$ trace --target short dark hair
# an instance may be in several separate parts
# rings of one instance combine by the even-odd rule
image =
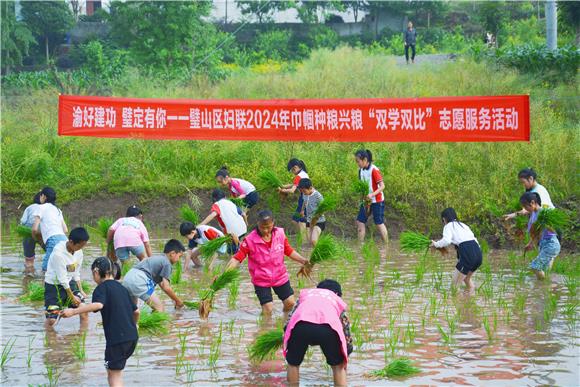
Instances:
[[[163,249],[164,254],[168,254],[172,252],[180,253],[185,251],[185,248],[181,242],[175,239],[171,239],[165,244],[164,251]]]
[[[449,207],[449,208],[444,209],[441,214],[441,217],[447,221],[449,223],[454,221],[458,221],[458,217],[454,208]]]
[[[305,164],[303,161],[296,158],[291,158],[293,159],[290,159],[287,165],[287,170],[290,171],[293,167],[297,166],[302,170],[306,172],[307,172],[307,169]]]
[[[355,157],[356,157],[361,160],[367,159],[368,163],[372,163],[373,162],[373,158],[372,153],[370,150],[366,149],[359,149],[359,150],[355,152]]]
[[[317,284],[317,288],[326,289],[332,291],[340,297],[342,297],[342,291],[341,286],[336,280],[330,279],[326,279]]]
[[[225,198],[226,196],[225,192],[220,189],[214,189],[211,196],[213,201],[218,201]]]
[[[308,178],[302,178],[299,182],[297,188],[300,189],[308,189],[312,187],[312,183],[310,179]]]
[[[520,198],[520,203],[523,204],[529,205],[533,200],[537,204],[541,206],[541,199],[540,195],[536,192],[527,191]]]
[[[121,277],[121,270],[118,262],[113,262],[107,257],[102,256],[97,258],[93,261],[91,267],[91,271],[97,269],[100,278],[104,278],[108,275],[112,275],[115,280],[119,280]]]
[[[265,221],[269,219],[273,220],[273,214],[271,210],[267,209],[263,209],[257,213],[257,222],[259,223]]]
[[[532,180],[536,180],[537,178],[537,174],[532,168],[528,167],[521,170],[518,174],[518,178],[522,178],[529,179],[530,177],[534,179]]]
[[[50,203],[53,204],[56,202],[56,198],[57,198],[55,190],[53,188],[46,186],[41,190],[40,194],[45,196],[46,198],[46,203]]]
[[[195,225],[191,222],[188,221],[181,223],[179,230],[180,230],[180,234],[183,236],[187,236],[188,235],[193,231],[195,230]]]
[[[85,242],[89,240],[89,235],[86,229],[82,227],[78,227],[73,229],[72,229],[69,235],[69,240],[76,244],[83,242]]]
[[[135,205],[133,205],[129,207],[126,212],[126,217],[135,217],[139,215],[143,214],[142,210],[138,207]]]

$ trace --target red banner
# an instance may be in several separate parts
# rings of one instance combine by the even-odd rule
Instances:
[[[76,96],[60,95],[58,135],[127,138],[203,140],[285,141],[395,142],[472,142],[529,141],[530,128],[529,115],[529,99],[528,95],[502,96],[454,97],[389,99],[266,100],[177,100]]]

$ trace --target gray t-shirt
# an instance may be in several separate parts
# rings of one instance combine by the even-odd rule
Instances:
[[[314,213],[317,209],[320,203],[323,199],[323,196],[318,191],[314,190],[312,194],[308,195],[303,195],[304,203],[305,215],[308,222],[311,221]],[[317,223],[321,223],[325,222],[325,218],[323,214],[318,220]]]
[[[158,284],[165,278],[169,281],[172,273],[172,264],[166,256],[156,256],[147,258],[142,261],[133,267],[146,273],[149,278]]]

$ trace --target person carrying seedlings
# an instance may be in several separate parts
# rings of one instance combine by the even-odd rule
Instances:
[[[215,177],[217,182],[228,189],[234,198],[239,198],[243,200],[247,208],[251,208],[256,205],[259,199],[259,195],[258,192],[253,184],[245,180],[237,178],[232,178],[229,174],[229,172],[226,166],[222,166],[222,168],[217,172]]]
[[[63,241],[54,246],[51,257],[48,263],[44,284],[45,290],[44,296],[46,320],[46,326],[50,327],[55,324],[61,311],[70,305],[76,309],[84,300],[86,296],[82,289],[81,283],[80,272],[83,260],[83,254],[82,249],[86,244],[89,239],[89,235],[85,228],[79,227],[71,231],[67,241]],[[86,313],[80,313],[80,318],[81,326],[85,326],[88,322],[88,317]]]
[[[312,245],[316,245],[321,232],[324,231],[326,223],[326,219],[324,215],[322,215],[315,220],[317,224],[312,224],[313,216],[324,197],[314,188],[310,179],[308,178],[302,178],[298,184],[298,188],[303,198],[303,206],[301,210],[300,215],[306,219],[307,235]]]
[[[431,241],[431,246],[438,249],[443,248],[452,244],[456,247],[458,261],[456,265],[456,269],[453,275],[453,286],[457,286],[463,281],[467,287],[466,291],[471,294],[475,291],[475,286],[472,280],[473,273],[482,265],[482,252],[479,244],[469,226],[459,221],[456,213],[453,208],[446,208],[441,214],[442,221],[444,226],[442,239],[438,241]]]
[[[209,215],[199,224],[202,225],[206,225],[215,218],[222,229],[223,233],[231,235],[233,239],[233,243],[228,248],[228,250],[231,254],[237,252],[240,238],[244,236],[247,232],[247,225],[241,209],[232,202],[226,199],[225,193],[219,189],[215,189],[212,193],[212,199],[214,203],[211,208]]]
[[[537,178],[537,173],[531,168],[525,168],[518,173],[518,178],[520,182],[523,186],[526,192],[534,192],[538,194],[541,199],[542,207],[549,208],[556,208],[553,204],[550,196],[546,188],[542,185],[538,183]],[[506,215],[503,217],[507,220],[512,219],[519,215],[528,215],[528,213],[524,207],[520,210]]]
[[[359,168],[359,180],[368,183],[369,188],[367,198],[368,204],[361,203],[357,219],[358,238],[361,243],[364,241],[366,230],[366,223],[371,212],[376,226],[379,231],[384,242],[388,244],[388,232],[384,220],[385,203],[384,202],[384,193],[385,185],[380,170],[374,165],[371,151],[362,149],[355,152],[355,160]]]
[[[330,279],[325,279],[319,283],[315,289],[301,289],[299,298],[289,316],[284,329],[283,352],[287,362],[287,380],[290,385],[299,385],[299,369],[309,346],[320,346],[326,358],[327,364],[331,366],[333,372],[334,386],[347,386],[347,367],[348,357],[353,350],[352,339],[350,335],[350,324],[346,313],[347,305],[342,299],[341,285],[337,281]]]
[[[98,285],[94,290],[92,296],[92,303],[82,305],[75,309],[65,309],[62,313],[62,317],[68,318],[78,314],[92,312],[101,312],[102,319],[106,342],[105,353],[105,366],[107,370],[108,382],[110,386],[123,386],[122,373],[127,361],[133,354],[138,341],[138,334],[137,325],[140,313],[138,308],[131,298],[128,291],[115,279],[119,279],[121,270],[118,264],[113,262],[107,257],[99,257],[92,263],[91,268],[93,279]]]
[[[184,270],[187,270],[189,266],[189,260],[193,261],[194,265],[198,267],[203,266],[203,264],[199,258],[201,253],[198,246],[203,245],[214,239],[224,236],[222,232],[212,226],[202,225],[196,226],[191,222],[183,222],[180,226],[180,234],[188,239],[188,249],[185,260]],[[227,245],[225,244],[217,251],[222,254],[225,254],[227,250]]]
[[[131,253],[137,257],[141,261],[147,257],[152,257],[152,252],[147,229],[142,221],[143,217],[143,212],[139,207],[132,205],[126,210],[126,217],[120,218],[112,224],[107,233],[107,245],[112,239],[114,246],[116,256],[123,263],[129,259]]]
[[[305,163],[301,160],[294,158],[288,161],[287,167],[288,171],[293,173],[295,176],[292,184],[289,184],[278,188],[279,192],[284,194],[293,193],[298,189],[298,185],[301,179],[309,178]],[[300,194],[296,210],[292,218],[292,222],[296,227],[298,232],[302,234],[306,231],[306,219],[300,214],[302,210],[304,197]]]
[[[525,246],[525,251],[533,250],[537,243],[539,249],[538,256],[531,262],[529,266],[536,275],[537,279],[542,280],[545,278],[545,271],[551,267],[554,259],[560,252],[561,247],[555,231],[545,226],[538,226],[537,224],[542,211],[551,211],[542,207],[542,201],[540,195],[536,192],[526,192],[520,198],[520,202],[526,211],[530,216],[527,229],[530,234],[530,242]]]
[[[40,200],[42,204],[38,205],[33,213],[34,221],[31,232],[34,239],[42,239],[45,246],[45,254],[42,263],[42,270],[46,272],[51,255],[54,248],[57,244],[68,239],[66,235],[68,230],[61,211],[55,204],[56,200],[56,192],[50,187],[44,187],[40,193]]]
[[[24,265],[25,267],[25,275],[34,275],[35,248],[37,243],[44,245],[38,242],[31,236],[24,237],[22,242],[25,261]],[[32,229],[35,219],[34,215],[40,205],[44,203],[44,196],[41,200],[41,193],[39,192],[33,197],[33,203],[26,207],[20,220],[20,225]]]
[[[272,288],[283,304],[284,311],[288,311],[295,305],[294,292],[290,284],[288,272],[284,260],[285,256],[303,265],[309,262],[291,247],[282,227],[274,227],[273,213],[269,210],[262,210],[257,215],[257,226],[243,241],[238,252],[230,260],[224,270],[228,270],[239,267],[242,261],[248,256],[248,268],[252,283],[261,306],[263,315],[271,315],[273,308]]]
[[[126,275],[123,281],[123,285],[129,292],[136,305],[138,297],[150,306],[154,311],[164,311],[164,307],[160,299],[154,294],[155,286],[159,285],[164,292],[174,301],[176,308],[180,308],[184,305],[182,301],[174,292],[170,284],[170,280],[172,272],[172,266],[179,261],[185,250],[184,246],[178,240],[172,239],[165,244],[164,251],[165,256],[156,256],[145,259],[132,267]]]

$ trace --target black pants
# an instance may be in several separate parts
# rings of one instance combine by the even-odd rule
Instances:
[[[415,56],[416,52],[416,47],[413,43],[413,45],[405,45],[405,55],[407,63],[409,60],[409,47],[411,47],[412,51],[412,55],[411,59],[414,61]]]

